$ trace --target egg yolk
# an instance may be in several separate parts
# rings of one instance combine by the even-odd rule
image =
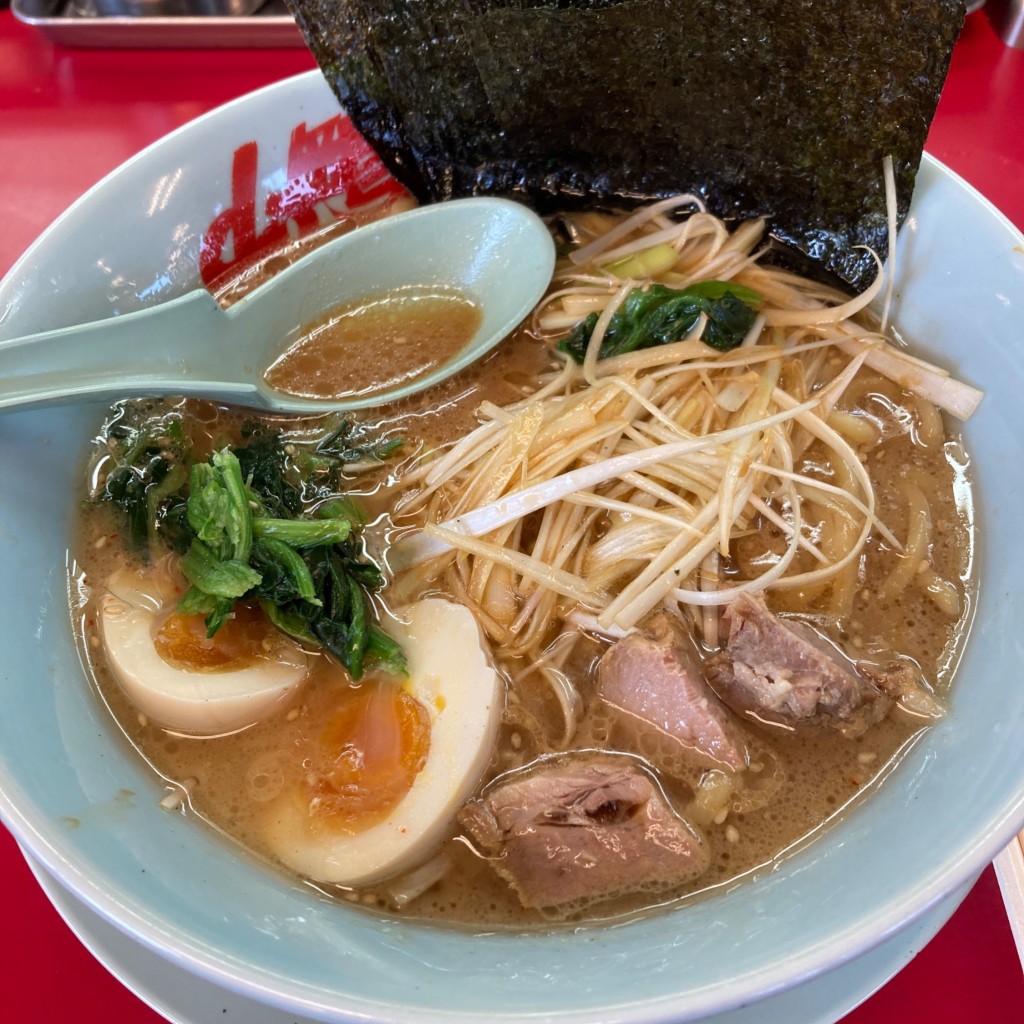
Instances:
[[[424,707],[409,694],[389,682],[370,683],[351,692],[339,709],[334,712],[320,736],[306,779],[311,824],[348,833],[358,832],[384,819],[398,804],[409,790],[426,761],[430,743],[430,718]]]
[[[273,656],[275,629],[260,609],[237,605],[232,616],[208,639],[204,616],[173,613],[164,622],[153,639],[155,649],[161,658],[173,667],[189,671],[234,671]]]

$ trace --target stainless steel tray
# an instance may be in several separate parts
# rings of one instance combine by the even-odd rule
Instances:
[[[305,43],[283,0],[271,0],[250,16],[188,15],[131,17],[110,17],[90,13],[82,0],[77,5],[71,0],[11,0],[11,9],[15,18],[34,27],[53,41],[69,46],[90,47],[188,48],[245,47],[257,48],[304,47]]]

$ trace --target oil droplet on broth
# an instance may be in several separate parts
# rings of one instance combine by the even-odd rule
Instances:
[[[432,287],[416,287],[374,295],[335,307],[302,329],[300,337],[265,371],[264,378],[272,388],[297,397],[339,399],[368,395],[396,388],[424,376],[452,360],[476,333],[483,318],[479,307],[457,290]]]

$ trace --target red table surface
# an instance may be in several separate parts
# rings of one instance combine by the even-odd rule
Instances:
[[[156,51],[70,49],[55,45],[2,10],[0,14],[0,276],[51,221],[96,181],[147,145],[187,121],[239,95],[315,66],[305,49]],[[845,1024],[887,1024],[892,1021],[960,1024],[1020,1020],[1024,1014],[1024,978],[994,874],[989,867],[949,923],[925,949],[887,985],[845,1019]],[[6,880],[4,957],[0,963],[0,1022],[74,1022],[78,1024],[155,1024],[162,1019],[110,976],[81,946],[39,890],[12,839],[0,829],[0,867]],[[1024,228],[1024,53],[1002,46],[982,12],[970,16],[955,50],[952,66],[928,142],[928,150],[980,190],[1019,227]]]

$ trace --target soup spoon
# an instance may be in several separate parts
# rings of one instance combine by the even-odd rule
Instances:
[[[458,372],[494,347],[525,318],[547,289],[554,264],[554,243],[542,219],[518,202],[491,197],[464,199],[423,207],[366,225],[312,251],[224,310],[203,287],[156,306],[102,320],[0,342],[0,410],[142,395],[174,394],[210,398],[279,412],[300,413],[371,407],[416,393]],[[479,307],[482,322],[469,340],[450,360],[422,376],[382,390],[341,398],[300,398],[269,387],[262,374],[302,333],[302,328],[342,304],[412,288],[450,289]]]

